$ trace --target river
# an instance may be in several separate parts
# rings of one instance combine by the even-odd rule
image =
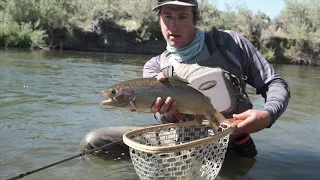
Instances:
[[[103,107],[99,104],[103,99],[100,95],[100,91],[113,83],[137,77],[141,77],[143,64],[152,56],[108,53],[54,51],[0,50],[0,175],[0,179],[10,178],[72,156],[79,154],[78,144],[84,135],[92,130],[103,127],[127,125],[139,126],[155,124],[156,121],[151,114],[143,114],[128,112]],[[320,179],[320,67],[315,67],[288,65],[273,65],[278,72],[284,77],[290,86],[291,94],[290,103],[285,113],[281,116],[273,127],[252,135],[259,153],[255,159],[248,159],[239,157],[231,158],[227,157],[219,175],[219,179]],[[27,180],[78,180],[93,179],[97,180],[110,179],[138,179],[130,160],[122,160],[121,157],[114,160],[104,161],[90,156],[84,163],[78,158],[38,172],[23,178]],[[264,100],[261,96],[256,96],[254,88],[248,87],[248,93],[256,109],[262,109]]]

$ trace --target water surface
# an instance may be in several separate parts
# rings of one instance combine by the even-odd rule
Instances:
[[[141,114],[121,111],[104,107],[99,104],[103,99],[98,93],[107,86],[125,80],[141,76],[144,63],[151,56],[104,53],[36,51],[9,50],[0,52],[0,155],[0,179],[9,178],[75,155],[79,153],[78,146],[79,142],[84,135],[92,130],[103,127],[135,125],[133,126],[149,125],[157,123],[151,114]],[[291,98],[289,107],[273,127],[252,135],[256,144],[259,154],[255,159],[242,158],[231,155],[227,156],[218,179],[320,179],[320,91],[320,67],[313,67],[289,65],[274,65],[275,69],[287,80],[291,90]],[[75,159],[31,175],[22,179],[70,180],[99,179],[138,179],[129,160],[118,159],[107,161],[100,160],[95,157],[91,157],[86,161],[81,163],[80,159]],[[255,96],[255,90],[249,87],[248,92],[256,109],[262,109],[264,100],[259,96]]]

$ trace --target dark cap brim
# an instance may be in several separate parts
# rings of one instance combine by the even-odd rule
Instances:
[[[165,5],[173,5],[188,6],[196,6],[195,4],[189,3],[178,1],[168,1],[170,2],[163,3],[153,8],[152,11],[156,11],[160,9],[160,7],[164,6]]]

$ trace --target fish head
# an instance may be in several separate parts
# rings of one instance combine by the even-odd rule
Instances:
[[[120,107],[124,107],[129,105],[135,98],[135,93],[133,89],[129,87],[111,87],[101,92],[101,95],[105,97],[110,98],[102,102],[102,105],[113,106]]]

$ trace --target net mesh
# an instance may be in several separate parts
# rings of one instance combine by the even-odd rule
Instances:
[[[210,180],[215,179],[219,172],[223,163],[229,140],[229,134],[217,140],[209,142],[201,145],[187,148],[177,151],[162,153],[150,153],[135,149],[129,146],[131,158],[135,169],[140,179],[145,180],[153,179],[156,180],[164,180],[171,179],[169,180],[205,179]],[[157,147],[173,147],[177,145],[208,137],[214,135],[212,130],[210,127],[196,124],[191,126],[173,127],[164,127],[157,129],[148,130],[130,137],[131,140],[139,144]],[[230,127],[228,126],[224,125],[219,128],[219,133]]]

